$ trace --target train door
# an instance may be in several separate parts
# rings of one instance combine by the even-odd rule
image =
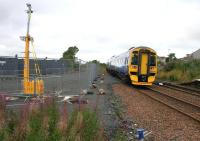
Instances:
[[[147,75],[148,67],[148,54],[146,53],[142,53],[141,58],[141,68],[140,72],[141,70],[140,74],[143,75]]]

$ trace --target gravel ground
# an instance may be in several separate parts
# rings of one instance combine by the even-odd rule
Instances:
[[[104,128],[104,133],[108,141],[131,141],[135,140],[135,131],[134,124],[133,120],[124,116],[124,109],[120,96],[116,95],[113,91],[112,86],[116,84],[120,84],[121,82],[117,79],[107,74],[103,77],[106,79],[101,80],[101,78],[97,79],[95,83],[98,88],[96,89],[91,89],[94,93],[94,95],[90,95],[89,102],[90,103],[86,106],[96,108],[97,113],[101,123],[103,130]],[[105,93],[104,95],[98,95],[98,89],[102,89],[106,92]]]
[[[113,94],[112,89],[112,84],[117,82],[116,80],[111,78],[112,77],[107,77],[107,75],[106,75],[103,80],[99,79],[96,82],[96,86],[97,84],[98,89],[102,89],[106,92],[105,93],[104,95],[97,95],[96,100],[95,99],[93,100],[94,104],[90,107],[98,107],[96,108],[98,116],[101,122],[101,124],[104,129],[105,135],[108,141],[114,141],[114,137],[119,126],[119,118],[116,114],[115,110],[116,110],[114,105],[113,107],[113,104],[114,102],[117,106],[119,101],[116,102],[115,97]],[[96,90],[97,91],[96,94],[98,94],[98,91]],[[113,103],[112,102],[113,100]]]
[[[133,119],[134,121],[138,123],[138,128],[145,128],[146,130],[153,131],[151,132],[153,133],[146,137],[146,140],[151,140],[166,141],[170,140],[185,141],[193,140],[195,141],[200,140],[200,124],[197,122],[183,115],[156,101],[155,101],[148,97],[144,95],[137,93],[138,92],[133,90],[136,89],[132,86],[130,86],[123,84],[114,84],[112,87],[114,92],[120,96],[121,96],[123,102],[127,109],[127,116]]]

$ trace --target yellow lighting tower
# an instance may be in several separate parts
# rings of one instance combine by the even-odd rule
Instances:
[[[28,15],[27,30],[26,36],[25,37],[21,37],[21,39],[25,41],[25,51],[24,64],[23,81],[23,91],[24,95],[28,95],[33,96],[43,95],[44,93],[44,83],[41,77],[37,77],[31,78],[33,80],[30,80],[30,74],[29,57],[29,49],[30,41],[34,42],[33,41],[33,39],[29,34],[29,29],[30,25],[31,13],[33,13],[32,9],[31,8],[31,4],[26,4],[28,8],[28,10],[26,11]],[[34,69],[38,69],[39,69],[39,65],[37,65],[38,66]],[[38,71],[36,70],[36,74]],[[36,64],[34,65],[36,66]]]

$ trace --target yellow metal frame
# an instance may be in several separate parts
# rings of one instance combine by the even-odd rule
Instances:
[[[40,79],[42,78],[37,78],[34,80],[30,80],[30,73],[29,56],[29,49],[30,41],[33,41],[30,36],[29,33],[29,28],[30,24],[31,14],[33,11],[31,9],[31,5],[29,4],[27,4],[28,9],[27,11],[28,15],[27,32],[25,39],[25,52],[24,63],[23,84],[23,93],[26,95],[40,95],[44,94],[44,84],[43,80]],[[37,64],[35,64],[36,75],[40,75],[39,65]],[[36,59],[36,55],[34,51],[34,56]]]

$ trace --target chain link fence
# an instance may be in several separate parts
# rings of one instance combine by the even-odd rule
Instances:
[[[55,94],[57,93],[69,95],[80,94],[80,93],[83,89],[87,89],[91,83],[96,77],[99,74],[100,70],[100,65],[98,64],[85,61],[78,59],[74,60],[56,59],[54,59],[41,58],[36,60],[30,59],[30,80],[38,79],[39,78],[43,80],[44,82],[44,88],[45,94]],[[23,83],[22,85],[23,79],[23,58],[8,58],[10,57],[4,58],[0,57],[0,93],[17,94],[22,94],[23,90]],[[39,66],[40,70],[40,75],[37,75],[35,70],[35,66],[36,62]]]

